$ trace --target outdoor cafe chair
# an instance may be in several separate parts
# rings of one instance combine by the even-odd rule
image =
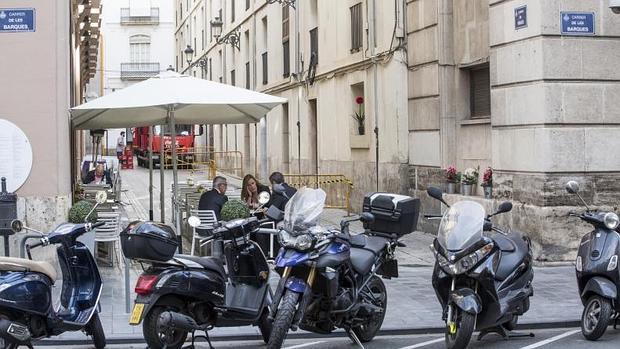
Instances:
[[[196,245],[196,240],[200,240],[205,237],[198,234],[197,230],[212,230],[217,223],[216,213],[212,210],[192,210],[191,213],[193,216],[197,216],[200,220],[201,224],[197,227],[193,228],[193,234],[192,241],[191,254],[193,257]]]
[[[95,228],[95,244],[100,243],[112,243],[112,251],[114,255],[111,256],[111,264],[114,265],[114,258],[117,257],[120,265],[121,258],[118,254],[120,253],[120,213],[116,212],[103,212],[97,211],[98,216],[97,221],[100,222],[105,222],[105,225]],[[95,253],[97,253],[98,248],[95,246]],[[110,251],[109,247],[107,251]]]

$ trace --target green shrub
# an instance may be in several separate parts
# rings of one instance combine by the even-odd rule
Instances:
[[[86,216],[92,209],[94,205],[87,201],[83,200],[74,204],[69,211],[68,217],[68,221],[75,224],[84,223],[84,219]],[[89,217],[88,222],[93,223],[97,222],[97,213],[95,210]]]
[[[243,201],[234,199],[236,200],[230,200],[225,203],[222,208],[221,213],[221,219],[224,221],[228,221],[240,218],[248,218],[250,215],[250,211],[247,205]]]

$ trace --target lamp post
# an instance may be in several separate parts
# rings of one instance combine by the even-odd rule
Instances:
[[[215,17],[215,19],[210,22],[213,30],[213,34],[216,39],[217,45],[224,44],[229,44],[234,47],[240,50],[240,34],[238,28],[235,29],[222,37],[221,37],[223,25],[222,21],[219,17]]]
[[[187,63],[191,68],[191,62],[193,57],[194,51],[190,45],[187,45],[186,49],[184,51],[186,58]]]
[[[198,65],[201,67],[202,73],[202,78],[204,78],[206,74],[208,65],[208,59],[206,58],[202,58],[192,63],[192,60],[194,52],[193,48],[189,45],[188,44],[186,48],[184,51],[188,65],[187,69],[191,69],[193,66]]]
[[[267,3],[270,4],[277,3],[289,6],[295,9],[295,0],[267,0]]]

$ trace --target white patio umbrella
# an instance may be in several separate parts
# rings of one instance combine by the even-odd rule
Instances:
[[[287,101],[285,99],[241,88],[166,71],[153,78],[140,82],[71,109],[71,119],[74,129],[96,129],[137,127],[168,124],[172,131],[177,124],[235,124],[256,123],[273,108]],[[176,207],[178,182],[175,132],[171,132],[173,167],[173,201]],[[174,210],[177,231],[180,231],[178,209]],[[162,202],[164,189],[162,184],[161,192]],[[150,188],[151,204],[153,195]],[[163,170],[161,174],[163,184]]]

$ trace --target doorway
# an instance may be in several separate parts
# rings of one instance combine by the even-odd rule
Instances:
[[[309,174],[318,174],[319,165],[318,164],[318,129],[317,106],[317,100],[312,98],[309,102],[309,126],[308,130],[309,134]]]

